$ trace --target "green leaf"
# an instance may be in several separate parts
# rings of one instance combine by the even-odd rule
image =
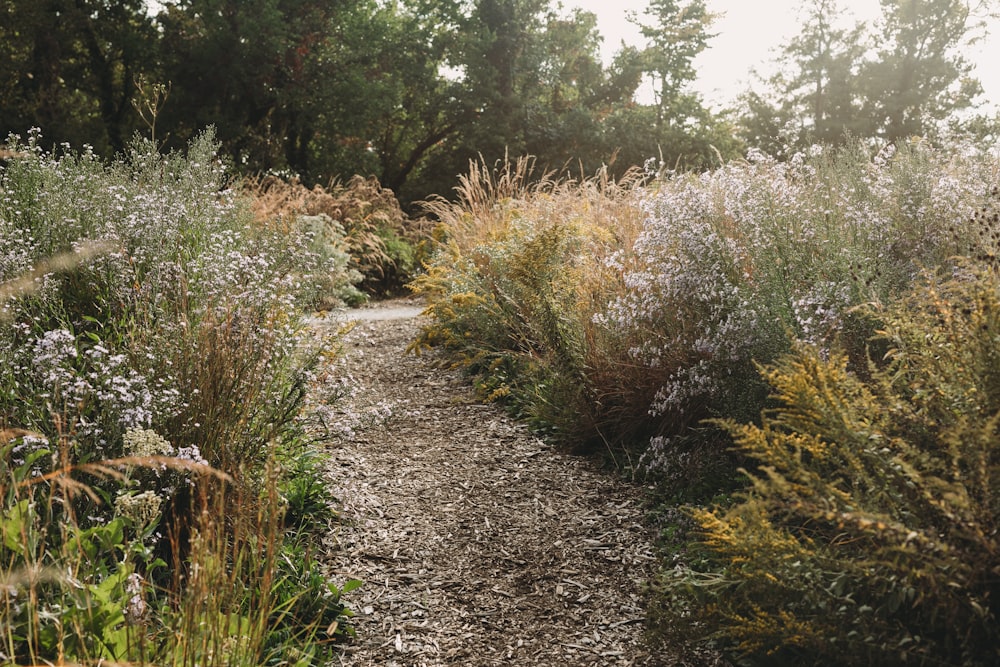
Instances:
[[[24,555],[24,547],[23,547],[25,524],[30,521],[31,510],[29,500],[23,499],[17,503],[6,512],[0,524],[0,531],[2,531],[4,545],[11,551],[20,555]]]
[[[344,583],[340,591],[343,594],[348,593],[359,588],[363,585],[363,581],[358,579],[351,579]]]

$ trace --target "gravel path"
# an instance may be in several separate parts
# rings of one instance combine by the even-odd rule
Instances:
[[[496,407],[478,404],[461,374],[443,367],[435,355],[417,357],[403,352],[418,330],[419,303],[403,300],[347,316],[361,319],[343,341],[344,351],[332,374],[351,378],[349,395],[337,404],[339,412],[331,418],[332,430],[340,435],[331,444],[330,482],[342,504],[343,525],[328,539],[329,569],[333,579],[361,578],[366,584],[344,600],[357,612],[357,641],[345,649],[339,664],[356,666],[505,665],[665,665],[646,653],[642,640],[644,614],[639,584],[649,578],[655,563],[638,489],[597,468],[592,461],[557,453]],[[319,326],[337,326],[338,317],[329,315]]]

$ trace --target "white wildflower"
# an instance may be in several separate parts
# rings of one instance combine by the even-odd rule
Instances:
[[[123,493],[118,495],[114,503],[116,515],[132,520],[136,525],[144,527],[149,525],[159,517],[163,499],[153,491],[148,490],[137,494]]]
[[[174,452],[173,448],[169,442],[153,430],[138,428],[131,428],[126,431],[124,438],[124,450],[127,455],[139,457],[160,456],[171,456]]]

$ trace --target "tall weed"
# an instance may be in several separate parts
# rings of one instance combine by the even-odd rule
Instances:
[[[477,164],[460,183],[457,202],[438,200],[428,203],[428,210],[438,221],[439,251],[426,273],[415,281],[412,288],[426,296],[434,323],[426,328],[414,348],[442,343],[455,353],[459,362],[479,377],[478,385],[486,398],[506,398],[538,426],[554,430],[568,440],[583,431],[595,436],[595,428],[580,427],[581,416],[592,425],[595,402],[590,392],[595,386],[590,377],[603,361],[594,356],[592,315],[614,290],[618,274],[611,264],[639,230],[640,218],[634,195],[638,174],[616,184],[604,174],[578,181],[531,180],[532,161],[524,159],[500,165],[495,172]]]

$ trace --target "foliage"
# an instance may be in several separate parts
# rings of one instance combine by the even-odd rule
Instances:
[[[782,69],[768,79],[766,89],[745,94],[748,112],[743,117],[741,134],[750,144],[773,153],[791,146],[793,151],[817,142],[839,144],[857,137],[895,143],[913,136],[940,137],[948,120],[974,109],[982,86],[972,75],[972,65],[961,56],[960,48],[977,40],[982,35],[987,6],[974,7],[958,0],[882,1],[882,17],[874,28],[843,20],[844,10],[837,0],[813,0],[807,4],[801,33],[785,44],[781,56]],[[989,119],[980,117],[977,122],[988,123]]]
[[[569,442],[578,436],[600,438],[591,416],[600,410],[590,394],[595,388],[593,375],[606,370],[590,337],[597,335],[590,318],[616,283],[616,271],[603,263],[632,242],[641,220],[635,197],[638,174],[616,184],[605,172],[584,181],[530,180],[531,160],[504,163],[492,172],[478,164],[462,182],[460,202],[454,204],[441,199],[431,204],[431,212],[442,222],[437,232],[441,245],[426,274],[415,281],[414,290],[426,296],[434,323],[426,328],[414,348],[440,343],[451,350],[462,365],[477,375],[480,391],[490,399],[506,398],[537,426],[552,429]]]
[[[359,2],[334,29],[335,41],[327,45],[314,80],[335,80],[338,87],[321,101],[325,106],[317,128],[314,162],[327,179],[354,174],[376,174],[382,185],[408,201],[413,199],[411,183],[414,179],[435,178],[441,154],[467,127],[476,114],[476,106],[481,104],[459,73],[464,66],[468,24],[466,5],[455,0],[432,2],[421,0],[403,3]],[[446,189],[453,182],[438,178]]]
[[[270,478],[264,497],[248,498],[202,484],[195,493],[197,517],[190,541],[190,566],[173,576],[185,579],[162,609],[163,637],[153,663],[244,665],[325,665],[332,656],[333,645],[352,637],[351,615],[340,596],[361,584],[353,579],[339,588],[324,577],[308,547],[315,537],[301,527],[285,532],[284,503],[277,493],[279,468],[272,463],[265,472]],[[232,508],[254,507],[256,512],[232,512]]]
[[[793,659],[812,663],[985,665],[997,663],[997,523],[1000,517],[996,478],[1000,468],[997,440],[1000,285],[995,259],[985,264],[964,262],[924,281],[893,307],[875,307],[874,315],[886,324],[879,336],[889,348],[884,359],[875,359],[867,381],[848,371],[848,357],[839,349],[827,353],[805,343],[761,372],[772,388],[777,406],[765,412],[762,426],[723,421],[741,451],[758,463],[751,492],[733,508],[693,512],[701,530],[702,559],[663,573],[659,583],[661,631],[686,631],[702,639],[712,638],[754,664],[786,664]]]
[[[642,187],[603,187],[600,181],[523,187],[515,167],[490,175],[478,167],[463,183],[461,202],[436,207],[444,246],[416,287],[428,295],[434,320],[419,344],[444,343],[478,376],[484,395],[510,398],[520,411],[573,445],[639,446],[643,469],[655,472],[666,486],[703,483],[702,473],[721,485],[732,468],[717,430],[698,425],[706,417],[723,416],[752,421],[764,406],[768,392],[753,365],[772,361],[788,350],[790,337],[830,348],[838,338],[858,371],[864,373],[866,344],[878,321],[854,307],[875,298],[887,300],[907,289],[924,267],[939,266],[952,255],[991,252],[991,231],[964,224],[990,199],[997,172],[996,159],[973,150],[948,154],[921,142],[870,155],[860,143],[840,149],[815,148],[784,163],[757,152],[705,174],[666,174]]]
[[[662,21],[647,36],[652,42],[641,50],[630,46],[620,49],[609,66],[602,66],[596,16],[579,10],[567,16],[540,0],[490,0],[476,3],[479,10],[470,17],[463,62],[468,87],[478,111],[461,133],[440,152],[437,163],[449,179],[467,170],[471,160],[491,165],[514,156],[531,155],[539,167],[536,177],[551,173],[562,179],[584,179],[606,167],[613,179],[620,179],[652,157],[694,169],[716,164],[719,151],[727,158],[739,153],[729,126],[706,110],[699,99],[686,88],[693,79],[689,58],[703,47],[709,37],[704,31],[686,30],[694,24],[704,27],[701,19],[687,19],[686,8],[677,8],[676,16],[667,9]],[[647,72],[669,80],[670,88],[656,105],[639,104],[633,97]],[[427,185],[422,191],[446,195],[446,187]]]
[[[653,108],[634,100],[645,71],[653,71],[679,85],[691,82],[690,52],[703,49],[708,35],[677,32],[646,49],[621,48],[609,66],[603,63],[596,15],[545,0],[406,1],[387,3],[370,0],[191,0],[156,3],[149,9],[139,0],[53,0],[43,7],[29,0],[8,0],[0,10],[0,133],[25,133],[40,122],[53,144],[90,145],[104,159],[126,149],[131,135],[143,131],[166,148],[181,149],[209,124],[215,125],[222,151],[246,174],[278,170],[297,175],[308,187],[356,175],[373,176],[400,198],[407,210],[431,193],[448,196],[458,174],[481,155],[489,164],[507,154],[533,154],[544,167],[594,173],[606,164],[617,178],[658,153],[668,162],[702,167],[715,161],[710,145],[729,157],[735,144],[730,126],[715,119],[688,90]],[[658,56],[668,45],[686,54],[681,60]]]
[[[881,35],[876,40],[878,55],[876,61],[864,69],[866,100],[878,100],[882,102],[876,109],[866,110],[878,135],[891,142],[915,135],[927,134],[933,123],[941,121],[956,111],[973,107],[973,99],[983,91],[980,82],[971,75],[972,67],[960,54],[960,47],[973,42],[982,33],[984,22],[982,16],[975,15],[970,4],[956,0],[922,0],[918,1],[882,0],[883,16]]]
[[[47,154],[34,133],[0,173],[0,359],[0,422],[3,426],[0,576],[5,582],[0,618],[5,656],[34,663],[61,661],[149,661],[155,664],[259,664],[265,653],[286,656],[292,645],[272,641],[277,610],[293,599],[270,590],[283,548],[303,558],[289,566],[316,578],[308,553],[294,550],[298,539],[286,535],[274,461],[281,449],[301,442],[303,401],[326,341],[305,337],[300,314],[317,281],[348,275],[347,256],[317,253],[309,230],[254,223],[247,203],[230,188],[211,133],[192,143],[186,154],[160,155],[149,142],[135,141],[122,159],[105,166],[92,152]],[[344,637],[347,612],[330,590],[321,618],[345,616],[328,638],[316,634],[315,617],[281,614],[295,648],[321,657],[329,640]],[[307,526],[315,504],[299,506],[298,525]],[[225,658],[219,647],[236,641],[238,658]]]
[[[98,465],[57,463],[67,455],[72,444],[65,437],[51,449],[45,436],[20,429],[4,429],[0,449],[2,508],[0,515],[0,566],[4,585],[0,594],[0,628],[3,632],[1,653],[5,662],[30,661],[30,665],[66,652],[83,657],[118,659],[143,638],[143,631],[135,627],[145,613],[144,574],[153,572],[165,563],[155,560],[149,547],[159,518],[155,506],[152,512],[130,510],[124,503],[116,502],[115,517],[82,529],[72,511],[79,496],[95,493],[77,478],[86,475],[124,479],[123,465],[112,462]],[[149,458],[142,465],[154,465]]]
[[[950,155],[919,142],[870,156],[860,145],[838,150],[818,148],[784,163],[753,152],[747,162],[733,163],[705,175],[680,175],[658,185],[648,198],[646,223],[633,248],[633,266],[624,273],[624,290],[600,313],[601,321],[620,336],[633,336],[626,359],[664,380],[647,405],[671,424],[664,436],[685,435],[685,428],[709,415],[753,420],[765,403],[766,391],[754,369],[754,363],[767,363],[787,351],[790,337],[828,347],[838,337],[855,365],[863,370],[866,340],[877,323],[853,308],[874,298],[886,300],[906,289],[925,267],[935,267],[978,242],[978,231],[964,224],[978,208],[990,201],[990,183],[995,181],[996,163],[991,156],[974,153]],[[656,468],[671,467],[671,436],[655,441],[646,459]]]
[[[152,19],[146,12],[146,3],[139,0],[54,0],[44,3],[7,0],[0,7],[0,116],[0,137],[12,132],[25,132],[31,127],[42,125],[59,142],[89,143],[101,155],[124,150],[132,133],[140,126],[131,106],[136,77],[152,68],[156,55],[157,33]]]
[[[744,97],[749,110],[742,131],[746,140],[753,145],[771,153],[777,153],[787,145],[798,146],[810,143],[838,144],[844,141],[846,135],[867,137],[870,129],[865,126],[856,82],[866,49],[866,34],[862,25],[843,25],[841,8],[837,0],[815,0],[806,4],[801,33],[789,41],[783,48],[783,62],[793,63],[791,67],[774,75],[769,81],[769,87],[778,94],[772,98],[766,90],[762,92],[748,91]]]
[[[809,2],[802,30],[784,49],[781,72],[746,97],[745,113],[711,111],[691,88],[696,75],[692,60],[710,44],[713,17],[702,0],[656,0],[636,19],[646,44],[621,48],[605,65],[596,15],[546,0],[405,1],[388,3],[371,0],[195,0],[155,3],[151,12],[139,0],[51,0],[43,7],[32,0],[7,0],[0,9],[0,131],[22,133],[40,124],[53,144],[90,145],[103,159],[126,150],[131,136],[142,131],[164,147],[180,150],[211,122],[224,152],[244,174],[282,170],[310,186],[362,174],[394,192],[408,212],[431,193],[449,197],[456,178],[480,157],[489,165],[510,155],[534,155],[542,170],[577,177],[608,167],[614,179],[656,157],[667,167],[709,169],[744,152],[744,142],[784,158],[816,141],[842,142],[845,134],[891,143],[916,135],[938,137],[945,126],[981,136],[996,135],[996,119],[975,115],[979,86],[957,49],[981,36],[987,2],[971,8],[959,0],[883,1],[883,19],[868,30],[836,20],[843,13],[833,0]],[[656,102],[646,105],[636,94],[645,78],[653,80]]]
[[[159,68],[147,74],[151,79],[172,84],[171,98],[162,110],[161,124],[171,135],[168,146],[180,147],[207,126],[214,125],[227,154],[239,165],[247,164],[256,170],[289,166],[307,172],[317,116],[322,112],[316,92],[326,89],[317,84],[326,78],[312,68],[327,37],[327,26],[358,3],[333,3],[317,0],[190,0],[162,3],[155,19],[159,38],[153,42],[160,53]]]
[[[643,53],[647,66],[654,79],[657,113],[657,129],[663,128],[664,123],[683,122],[687,114],[679,112],[679,106],[684,103],[684,97],[691,94],[684,89],[697,78],[692,61],[708,46],[711,35],[708,31],[716,16],[708,11],[703,0],[692,0],[683,3],[676,0],[651,0],[645,14],[653,22],[648,24],[638,23],[642,33],[651,43]]]
[[[284,506],[283,519],[286,526],[307,533],[317,533],[326,528],[335,517],[332,509],[335,499],[323,474],[324,456],[306,441],[297,445],[291,445],[278,453],[282,469],[278,482],[278,486]]]

